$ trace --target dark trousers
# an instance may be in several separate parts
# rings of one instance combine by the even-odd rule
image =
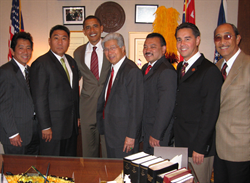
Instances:
[[[214,160],[214,183],[250,183],[250,161],[242,162],[233,162],[220,159],[216,153]]]
[[[40,140],[40,155],[55,156],[76,156],[77,154],[77,135],[74,129],[71,136],[69,139],[55,140],[54,140],[52,135],[52,140],[49,142],[45,142],[41,137]]]
[[[38,155],[39,153],[39,138],[38,127],[38,123],[35,119],[34,121],[33,126],[33,132],[31,140],[29,144],[25,146],[23,145],[20,147],[14,146],[10,144],[10,145],[3,144],[4,152],[6,154],[17,154],[34,155]]]

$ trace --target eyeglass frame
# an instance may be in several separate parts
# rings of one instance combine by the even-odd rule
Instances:
[[[224,40],[229,40],[234,36],[236,35],[226,34],[224,36],[215,36],[214,38],[214,42],[218,42],[222,41],[222,37],[223,37]]]

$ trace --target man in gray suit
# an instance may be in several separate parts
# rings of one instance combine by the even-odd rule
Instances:
[[[88,37],[89,42],[77,48],[74,53],[74,58],[76,61],[79,69],[79,73],[83,80],[81,93],[80,100],[80,118],[81,124],[82,146],[82,153],[83,157],[100,157],[99,152],[100,136],[96,127],[96,115],[97,101],[99,96],[101,92],[109,70],[110,69],[110,65],[103,52],[101,44],[101,34],[103,31],[103,27],[98,17],[92,16],[88,16],[83,23],[83,31],[84,35]],[[103,136],[101,134],[102,157],[106,157],[105,141]],[[93,58],[97,55],[97,59]],[[94,61],[98,61],[95,64]]]
[[[250,183],[250,117],[249,119],[250,110],[249,106],[250,100],[250,84],[249,80],[250,76],[250,56],[245,54],[238,46],[240,42],[241,38],[237,29],[233,24],[226,23],[217,27],[214,32],[214,42],[217,50],[223,58],[216,64],[221,71],[225,81],[224,82],[221,89],[221,100],[219,117],[216,126],[216,151],[217,153],[215,157],[214,168],[214,177],[215,183]]]
[[[110,74],[106,81],[101,94],[98,100],[97,109],[97,122],[99,133],[105,135],[108,158],[122,158],[130,154],[138,152],[139,148],[139,142],[141,131],[141,125],[143,105],[143,77],[141,72],[134,62],[128,59],[125,55],[125,46],[123,37],[118,33],[110,33],[104,38],[102,43],[106,57],[112,65]]]
[[[12,39],[11,46],[12,60],[0,67],[0,135],[0,139],[3,145],[6,154],[27,154],[38,155],[39,147],[39,139],[37,127],[38,123],[35,119],[34,112],[34,107],[33,102],[29,88],[29,68],[27,64],[31,57],[33,49],[33,45],[32,38],[30,34],[25,32],[21,32],[15,34]]]

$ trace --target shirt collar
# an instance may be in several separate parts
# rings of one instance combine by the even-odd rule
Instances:
[[[87,45],[87,46],[86,50],[90,52],[92,52],[94,46],[97,47],[96,50],[100,50],[98,49],[102,50],[103,49],[101,43],[102,40],[100,39],[98,43],[95,45],[93,45],[89,42]]]
[[[224,63],[227,63],[227,65],[229,69],[230,70],[234,62],[241,51],[240,47],[237,52],[227,61],[224,59],[221,69],[223,67]]]
[[[58,55],[51,50],[51,51],[58,60],[60,61],[62,57],[64,60],[66,59],[65,54],[61,57],[61,56]]]
[[[117,72],[124,61],[126,57],[125,55],[124,57],[119,60],[114,66],[113,63],[111,67],[113,67],[114,71]]]
[[[22,72],[23,74],[24,72],[24,71],[27,66],[26,64],[25,66],[21,64],[13,57],[13,59],[16,63]]]

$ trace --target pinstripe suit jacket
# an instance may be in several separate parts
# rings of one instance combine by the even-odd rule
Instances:
[[[32,135],[32,127],[34,111],[34,107],[31,95],[27,85],[24,77],[20,69],[13,59],[7,63],[0,67],[0,139],[3,144],[10,145],[9,137],[15,134],[19,133],[23,142],[22,141],[22,145],[27,145],[31,141]]]

